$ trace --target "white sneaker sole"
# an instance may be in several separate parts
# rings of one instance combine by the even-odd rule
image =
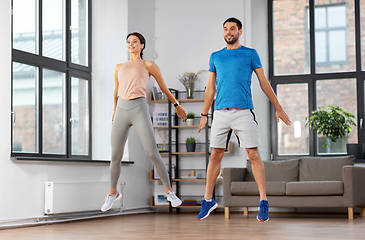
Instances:
[[[122,197],[122,196],[119,192],[119,195],[112,203],[108,208],[103,210],[103,208],[100,209],[102,210],[100,211],[105,212],[111,209],[115,202],[121,199]]]
[[[174,201],[172,201],[168,198],[167,200],[171,203],[172,207],[177,207],[181,205],[182,203],[183,202],[179,199],[178,199]]]
[[[199,221],[203,220],[209,216],[211,212],[217,208],[218,206],[217,202],[213,207],[210,208],[206,216],[202,217],[204,218],[196,219]]]

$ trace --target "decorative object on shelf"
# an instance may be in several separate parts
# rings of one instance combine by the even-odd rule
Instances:
[[[167,96],[162,92],[160,92],[158,93],[159,99],[160,100],[167,100]]]
[[[168,125],[168,119],[169,121],[168,113],[166,112],[153,112],[153,126],[156,127],[167,127]]]
[[[194,120],[195,114],[190,112],[187,114],[187,121],[186,119],[187,126],[193,126],[194,124]]]
[[[312,115],[305,118],[307,121],[305,127],[309,126],[309,129],[316,130],[319,135],[321,134],[329,139],[333,142],[336,142],[341,136],[347,144],[347,150],[348,155],[352,155],[356,154],[356,158],[363,159],[363,144],[349,144],[345,137],[351,132],[352,128],[351,126],[356,126],[356,123],[354,122],[355,116],[352,114],[347,112],[338,106],[335,107],[328,105],[325,107],[321,107],[317,110],[312,111]],[[329,146],[328,142],[325,140],[322,145],[324,148]],[[349,147],[348,145],[358,145],[359,149],[358,151],[356,147]],[[354,148],[356,152],[350,152]]]
[[[169,205],[168,201],[167,200],[166,194],[163,192],[154,192],[154,201],[155,205]]]
[[[194,137],[187,137],[185,141],[187,149],[187,152],[195,152],[196,142]]]
[[[196,73],[188,72],[183,73],[179,75],[178,80],[183,84],[186,89],[187,93],[187,99],[192,99],[194,98],[193,95],[195,87],[200,78],[197,76],[203,73],[208,71],[204,70],[200,70],[200,71]]]
[[[167,152],[168,150],[168,143],[167,145],[168,139],[168,135],[169,133],[167,129],[160,129],[157,131],[162,141],[162,144],[161,149],[158,150],[161,152]]]

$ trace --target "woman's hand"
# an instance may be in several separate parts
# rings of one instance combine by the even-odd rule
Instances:
[[[181,118],[183,122],[186,122],[186,113],[184,109],[181,105],[180,105],[176,107],[176,111],[177,115]]]
[[[112,117],[112,125],[114,121],[115,112],[114,110]]]

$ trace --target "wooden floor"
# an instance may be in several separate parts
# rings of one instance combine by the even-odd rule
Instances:
[[[262,240],[273,239],[277,240],[326,239],[365,239],[365,218],[355,214],[355,220],[348,220],[346,215],[334,215],[292,214],[274,213],[270,214],[270,221],[264,223],[258,222],[255,218],[255,213],[250,213],[249,218],[244,218],[243,214],[233,213],[230,219],[225,219],[223,213],[213,214],[206,219],[199,222],[195,220],[196,213],[169,214],[167,213],[149,213],[145,214],[128,215],[70,222],[51,225],[1,230],[0,235],[1,240],[23,239],[46,240],[59,240],[63,239],[72,240],[84,240],[139,239],[241,239],[258,239]]]

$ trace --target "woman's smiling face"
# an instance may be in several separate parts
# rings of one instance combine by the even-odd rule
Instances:
[[[134,35],[132,35],[128,37],[127,42],[127,48],[130,54],[131,53],[140,53],[142,50],[144,46],[144,44],[141,44],[141,43],[138,37]]]

